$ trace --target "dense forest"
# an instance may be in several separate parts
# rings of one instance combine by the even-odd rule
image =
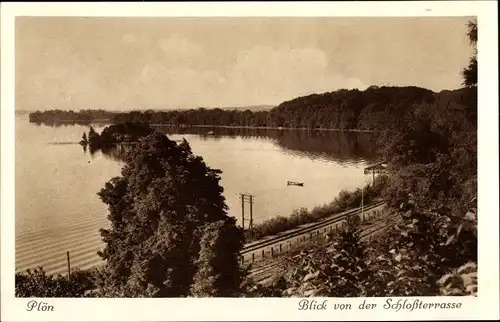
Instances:
[[[100,230],[105,246],[99,254],[105,261],[103,265],[87,271],[73,271],[68,278],[47,275],[42,269],[16,274],[16,296],[39,296],[153,297],[274,296],[327,297],[477,295],[477,62],[473,56],[462,74],[466,88],[437,94],[416,87],[398,88],[370,88],[365,91],[339,91],[327,94],[307,96],[283,103],[263,116],[251,118],[258,113],[234,112],[246,121],[275,126],[297,126],[377,129],[380,133],[379,153],[388,163],[388,174],[379,182],[376,191],[399,218],[399,223],[374,240],[362,239],[358,215],[349,216],[344,225],[332,238],[322,240],[281,258],[281,268],[267,285],[256,284],[249,276],[247,267],[242,265],[240,255],[244,241],[244,233],[227,214],[222,188],[219,184],[221,171],[207,167],[202,158],[193,154],[187,141],[177,144],[158,131],[148,134],[128,153],[120,176],[110,179],[97,195],[108,207],[109,229]],[[155,122],[148,113],[128,113],[123,121]],[[160,115],[188,115],[198,122],[202,121],[199,110]],[[474,46],[477,40],[477,24],[471,21],[468,36]],[[349,196],[344,193],[335,202],[349,202],[359,198],[359,193]],[[177,118],[181,125],[186,119]],[[203,110],[207,113],[226,113]]]
[[[33,112],[29,114],[29,121],[38,124],[42,123],[46,124],[69,123],[88,124],[92,122],[105,121],[110,121],[114,114],[113,112],[102,110],[81,110],[77,112],[73,111],[65,111],[57,109],[55,110],[39,111]]]
[[[313,129],[372,130],[381,131],[405,121],[405,118],[417,108],[423,105],[431,105],[439,109],[455,108],[468,110],[472,117],[475,112],[474,103],[477,99],[475,91],[468,88],[437,93],[419,87],[381,87],[373,86],[363,91],[357,90],[339,90],[327,93],[309,95],[284,102],[269,111],[231,110],[224,110],[219,108],[209,109],[204,108],[179,111],[139,111],[115,113],[102,111],[83,111],[77,112],[53,111],[37,112],[30,114],[30,122],[53,124],[57,123],[72,122],[88,123],[105,119],[112,123],[137,122],[155,124],[166,124],[180,126],[192,126],[206,125],[252,127],[299,128]]]

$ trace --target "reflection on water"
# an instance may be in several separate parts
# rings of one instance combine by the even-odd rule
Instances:
[[[97,193],[111,177],[119,175],[122,164],[121,159],[126,149],[119,147],[105,151],[91,151],[78,144],[84,132],[88,132],[88,126],[79,125],[55,127],[31,124],[26,119],[16,117],[16,201],[16,269],[24,269],[42,265],[50,272],[64,272],[66,265],[65,251],[70,251],[72,267],[86,268],[99,261],[96,252],[103,246],[98,230],[109,224],[105,205],[99,200]],[[230,215],[241,219],[241,202],[238,194],[245,193],[254,195],[253,219],[255,224],[279,215],[289,215],[295,209],[302,207],[310,208],[331,201],[343,189],[354,189],[370,178],[363,173],[364,166],[376,158],[370,143],[370,133],[316,132],[267,130],[190,128],[178,129],[162,127],[157,129],[168,135],[171,140],[188,140],[194,154],[202,156],[208,166],[222,170],[221,181]],[[287,181],[304,182],[304,187],[287,186]],[[99,133],[104,125],[92,125]],[[246,209],[246,219],[250,215]]]
[[[269,150],[280,151],[294,155],[301,156],[313,159],[320,159],[334,161],[341,163],[352,163],[370,161],[376,160],[377,156],[375,146],[374,133],[359,132],[319,131],[285,130],[275,130],[232,128],[194,128],[167,127],[157,126],[156,130],[169,136],[196,135],[196,138],[202,141],[220,141],[221,139],[236,138],[247,139],[251,140],[260,139],[269,140],[277,146]],[[102,152],[109,157],[116,160],[120,160],[125,152],[131,148],[120,144],[119,146],[113,148],[109,148]],[[90,153],[94,154],[97,150],[90,149]]]
[[[272,140],[283,152],[311,158],[316,158],[334,161],[342,163],[347,162],[367,161],[376,160],[376,150],[374,147],[374,136],[372,133],[358,132],[318,131],[286,130],[249,129],[241,128],[199,128],[157,127],[156,129],[161,132],[167,134],[195,134],[202,140],[217,140],[223,138],[239,137],[245,139],[261,139]]]

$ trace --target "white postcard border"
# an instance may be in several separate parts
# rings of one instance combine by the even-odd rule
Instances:
[[[498,161],[498,31],[497,3],[493,1],[465,1],[447,2],[430,1],[426,2],[311,2],[195,3],[2,3],[1,10],[1,188],[1,308],[2,320],[9,321],[132,321],[136,320],[189,321],[216,320],[224,321],[253,320],[383,320],[492,319],[499,319],[499,255]],[[383,17],[404,16],[478,16],[479,26],[478,58],[479,62],[478,89],[479,102],[478,113],[478,156],[479,204],[478,297],[438,297],[400,298],[410,301],[417,299],[427,302],[462,302],[462,309],[402,310],[398,312],[381,308],[388,298],[328,298],[329,303],[351,303],[352,311],[297,311],[298,298],[284,299],[50,299],[43,300],[56,308],[54,312],[26,312],[26,306],[30,299],[15,299],[14,294],[14,160],[14,89],[15,85],[14,44],[14,21],[16,16],[197,16],[201,17],[214,16],[248,17],[253,16],[293,16],[297,17],[316,16],[356,16],[360,17],[377,16]],[[378,305],[375,310],[358,310],[357,306],[364,300]]]

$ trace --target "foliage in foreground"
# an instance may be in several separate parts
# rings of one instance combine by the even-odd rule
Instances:
[[[477,267],[476,263],[472,262],[468,262],[460,267],[445,275],[437,282],[440,286],[440,295],[447,296],[451,296],[470,295],[477,296]]]
[[[469,61],[469,65],[463,69],[462,73],[463,81],[463,85],[470,87],[477,86],[478,69],[477,54],[477,47],[476,47],[478,36],[478,29],[477,20],[469,21],[468,26],[468,33],[467,35],[469,39],[471,45],[474,46],[474,52]]]
[[[473,232],[476,226],[471,218],[470,225],[463,225],[459,228],[437,214],[428,214],[412,211],[401,214],[401,221],[383,236],[369,242],[361,240],[357,216],[352,216],[342,230],[333,241],[327,241],[299,254],[286,259],[285,269],[268,286],[253,288],[250,293],[254,296],[347,297],[398,296],[472,295],[477,293],[476,250],[472,247],[465,250],[462,245],[474,245],[477,241]]]
[[[72,272],[69,279],[67,276],[57,275],[53,275],[47,274],[41,267],[33,270],[28,270],[23,273],[16,273],[15,278],[15,297],[83,297],[87,291],[94,288],[94,279],[92,275],[92,271],[84,271],[76,270]]]

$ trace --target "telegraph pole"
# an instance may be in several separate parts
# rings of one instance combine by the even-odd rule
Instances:
[[[362,194],[361,207],[361,214],[363,218],[364,202],[364,187],[363,185],[361,190]]]
[[[245,198],[245,194],[241,194],[241,199],[242,215],[242,227],[244,231],[245,227],[245,221],[244,212],[245,208],[244,206]]]
[[[245,215],[244,217],[245,209],[245,202],[248,201],[250,206],[250,210],[249,229],[252,230],[253,228],[253,202],[254,204],[253,198],[254,196],[253,195],[245,194],[240,194],[242,211],[242,226],[244,230],[245,228],[245,224],[244,226],[245,220]]]
[[[67,264],[68,276],[68,280],[70,280],[71,276],[70,258],[70,255],[68,250],[67,253]]]
[[[249,195],[250,212],[250,222],[249,227],[250,225],[250,230],[253,230],[253,196],[251,195]]]

